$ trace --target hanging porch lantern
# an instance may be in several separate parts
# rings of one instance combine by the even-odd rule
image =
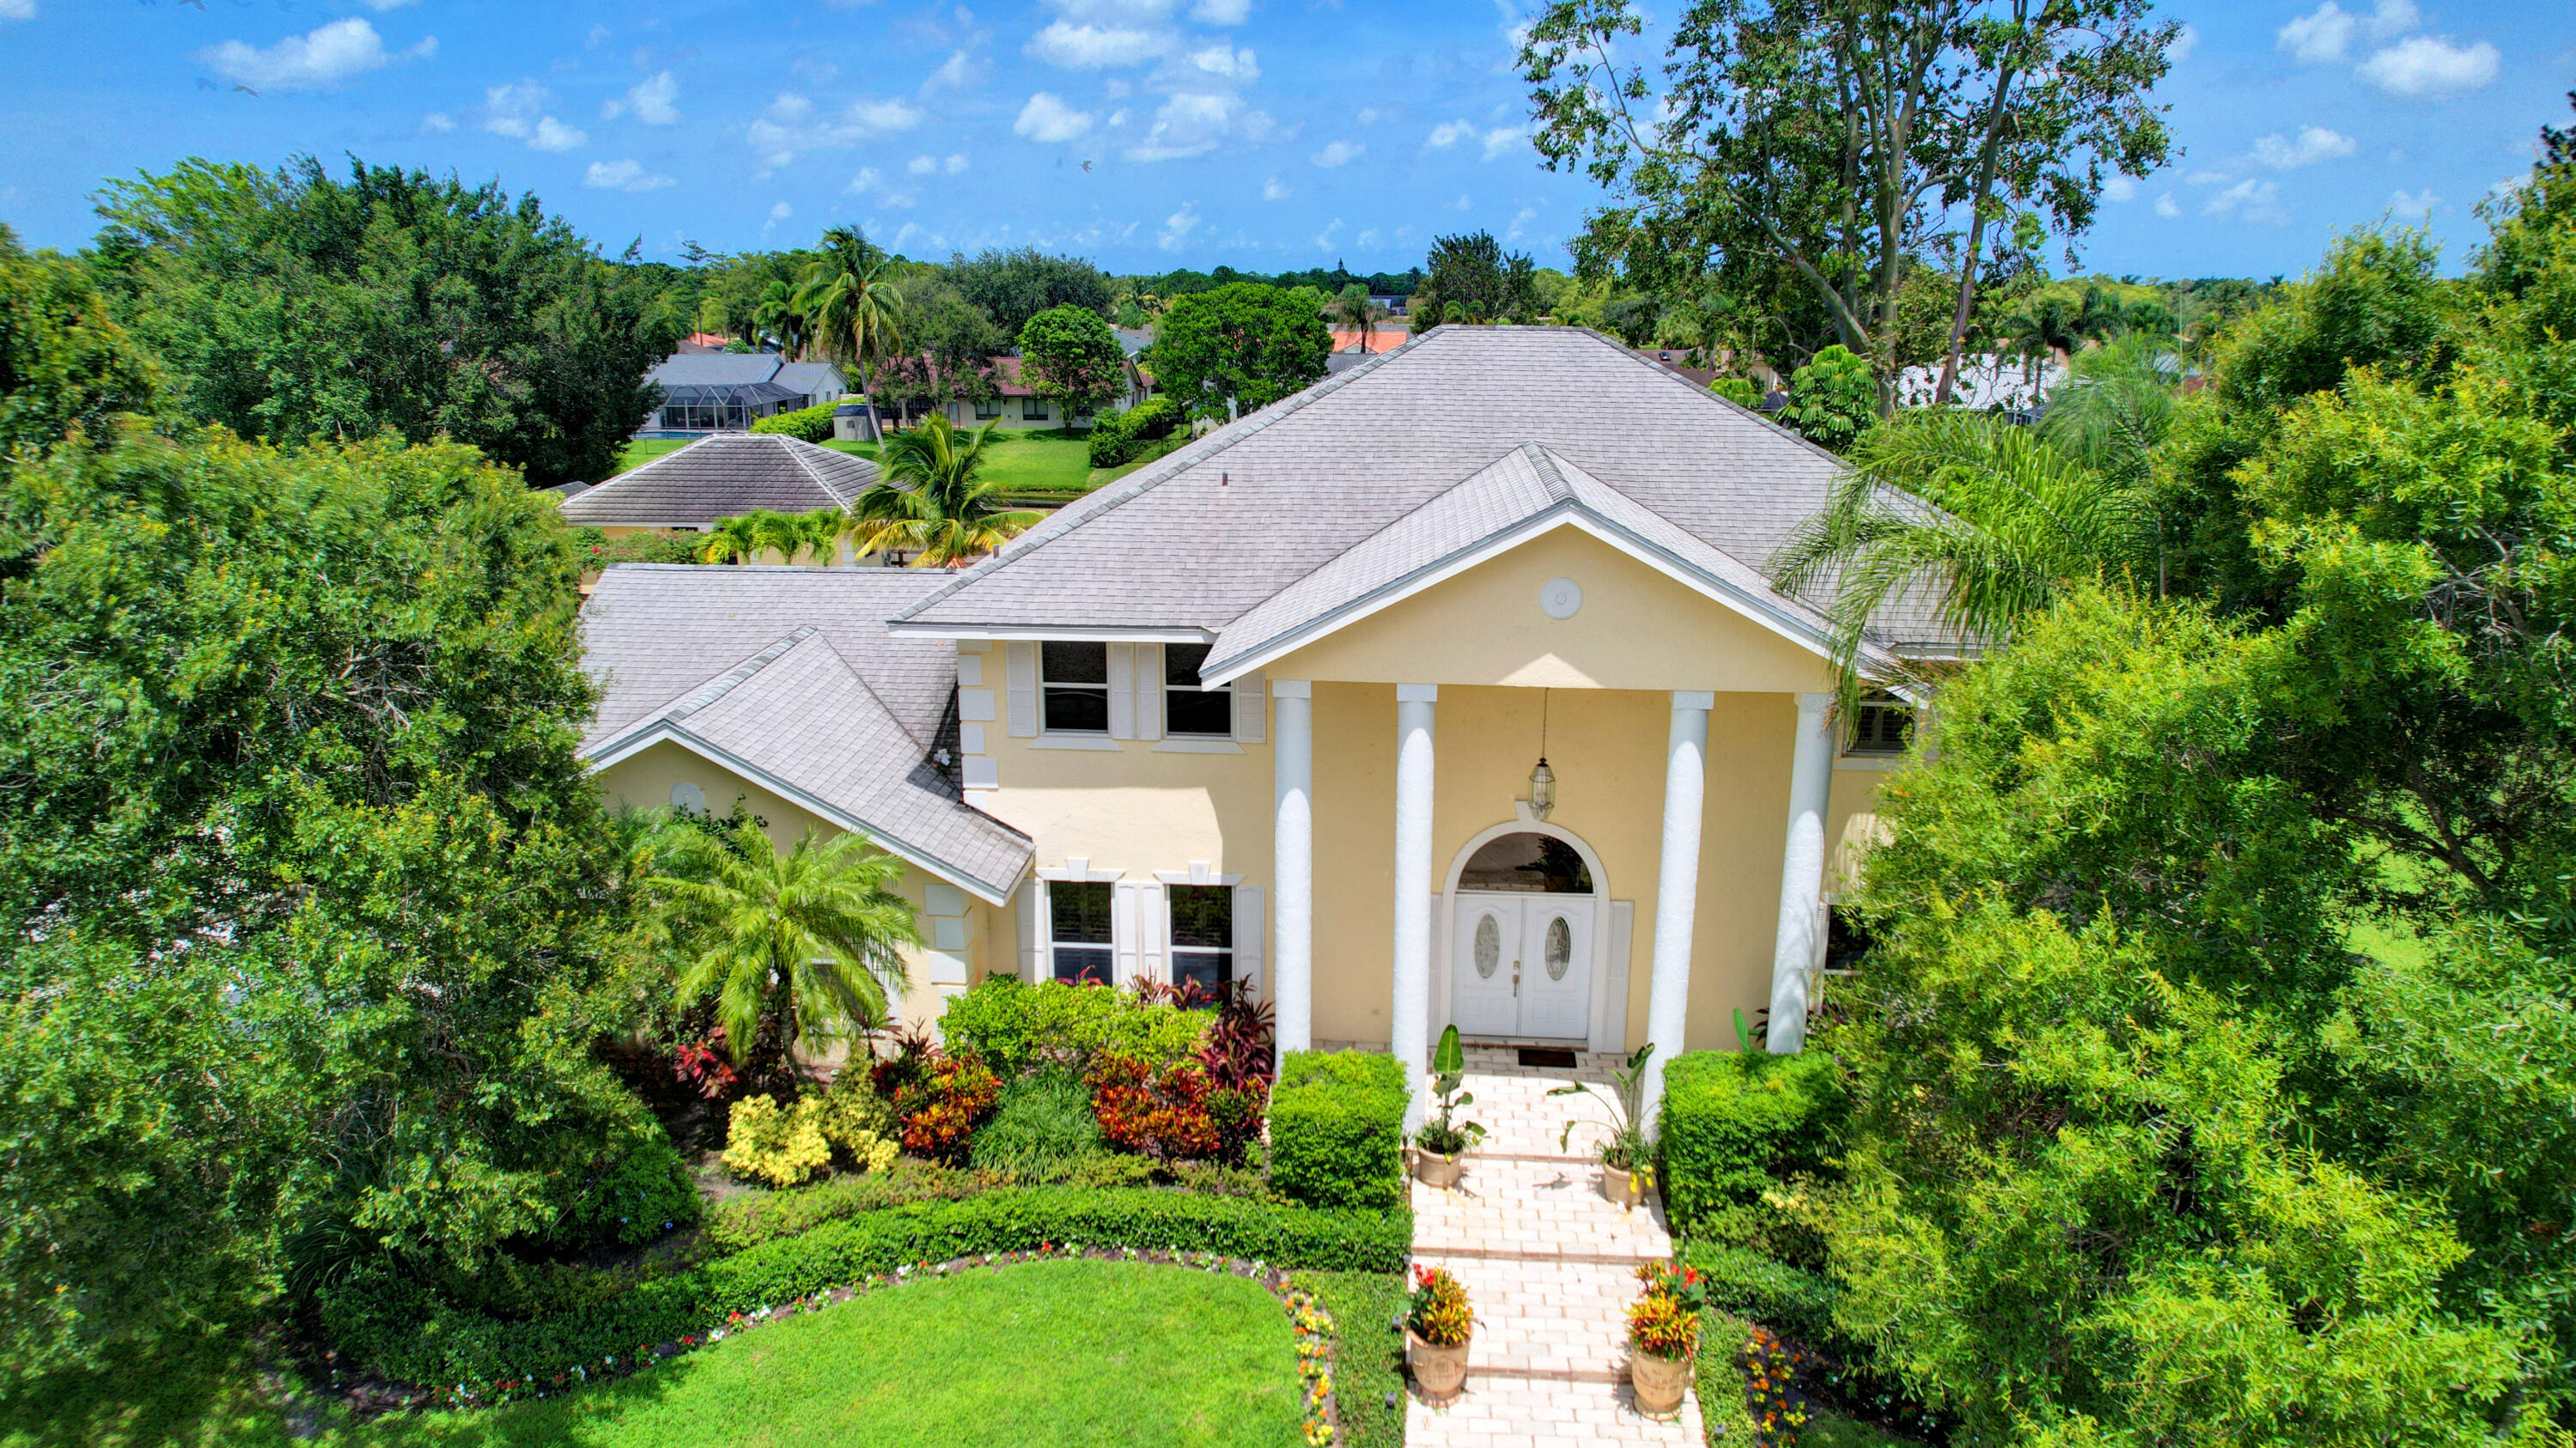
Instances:
[[[1555,803],[1556,779],[1543,754],[1529,776],[1529,807],[1533,816],[1542,820],[1547,818]]]

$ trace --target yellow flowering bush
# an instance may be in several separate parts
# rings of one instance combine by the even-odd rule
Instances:
[[[824,1102],[812,1095],[783,1110],[772,1096],[759,1096],[740,1099],[731,1108],[727,1146],[720,1160],[733,1174],[781,1188],[801,1184],[830,1161],[832,1147],[822,1128]]]

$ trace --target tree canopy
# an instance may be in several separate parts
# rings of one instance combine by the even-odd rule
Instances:
[[[1090,412],[1125,392],[1125,354],[1105,320],[1096,313],[1077,307],[1055,307],[1031,317],[1018,336],[1022,378],[1037,395],[1062,403],[1068,427],[1075,415]]]
[[[1160,390],[1182,404],[1194,416],[1226,421],[1241,412],[1266,406],[1324,376],[1331,347],[1330,333],[1319,312],[1274,287],[1235,282],[1208,292],[1176,297],[1162,319],[1145,360]]]
[[[947,279],[966,299],[983,308],[1005,338],[1017,338],[1031,317],[1055,307],[1073,306],[1107,317],[1117,297],[1111,279],[1090,262],[1074,257],[1047,255],[1030,246],[1010,250],[988,249],[971,258],[952,256],[947,268]]]
[[[657,397],[644,375],[664,358],[678,329],[639,270],[611,262],[529,195],[513,200],[498,188],[354,161],[342,178],[306,157],[275,172],[190,159],[169,173],[110,183],[101,194],[96,270],[115,316],[160,368],[165,406],[177,417],[292,446],[314,439],[357,440],[387,429],[410,443],[443,437],[475,446],[539,484],[605,478]]]

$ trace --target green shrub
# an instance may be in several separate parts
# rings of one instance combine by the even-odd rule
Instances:
[[[975,1134],[971,1151],[972,1165],[979,1170],[1033,1183],[1062,1180],[1079,1161],[1107,1152],[1089,1090],[1082,1081],[1061,1068],[1050,1068],[1017,1079],[1003,1088],[996,1116]]]
[[[1122,414],[1132,435],[1142,443],[1168,438],[1186,420],[1182,408],[1169,397],[1151,397]]]
[[[1271,1097],[1271,1181],[1289,1197],[1322,1207],[1390,1207],[1406,1199],[1402,1153],[1404,1115],[1410,1098],[1401,1065],[1387,1054],[1356,1052],[1299,1052],[1288,1055]]]
[[[657,1123],[652,1124],[623,1155],[594,1169],[581,1185],[558,1230],[558,1241],[570,1247],[606,1244],[636,1245],[698,1222],[704,1207],[686,1163]]]
[[[1719,396],[1748,408],[1756,407],[1760,399],[1760,390],[1756,384],[1745,378],[1720,376],[1713,378],[1709,385],[1712,392]]]
[[[1709,1304],[1771,1326],[1808,1345],[1847,1348],[1832,1318],[1839,1291],[1830,1278],[1789,1265],[1750,1248],[1703,1242],[1690,1244],[1682,1254],[1686,1262],[1700,1272],[1707,1287]]]
[[[1842,1102],[1839,1067],[1829,1052],[1776,1055],[1758,1051],[1698,1051],[1677,1057],[1666,1067],[1660,1119],[1661,1184],[1673,1229],[1679,1235],[1742,1243],[1752,1239],[1775,1214],[1763,1205],[1762,1196],[1796,1174],[1818,1170],[1828,1150]]]
[[[506,1320],[450,1305],[420,1285],[378,1268],[355,1274],[321,1301],[324,1328],[346,1359],[400,1382],[480,1389],[505,1380],[548,1382],[580,1370],[596,1374],[629,1366],[651,1346],[722,1325],[731,1313],[748,1313],[902,1266],[1058,1244],[1217,1253],[1292,1268],[1395,1273],[1408,1260],[1412,1223],[1409,1211],[1323,1210],[1169,1191],[1030,1188],[1001,1190],[960,1201],[914,1203],[830,1221],[801,1236],[777,1239],[671,1276],[645,1281],[613,1301],[526,1321]]]
[[[838,403],[826,403],[799,410],[781,413],[754,420],[748,430],[753,433],[783,434],[810,443],[820,444],[833,438],[833,417]]]
[[[1044,1061],[1057,1061],[1083,1072],[1093,1056],[1105,1051],[1162,1068],[1191,1059],[1213,1018],[1212,1013],[1142,1003],[1126,991],[1053,982],[1030,985],[1012,977],[994,976],[949,1000],[939,1024],[950,1050],[979,1055],[1004,1079],[1020,1075]]]
[[[833,1148],[821,1129],[821,1097],[810,1095],[782,1108],[773,1096],[743,1097],[732,1104],[722,1164],[734,1175],[782,1187],[801,1183],[828,1164]]]
[[[741,1195],[716,1205],[706,1223],[707,1240],[724,1251],[739,1251],[771,1240],[803,1234],[826,1222],[894,1206],[930,1201],[960,1200],[986,1189],[989,1184],[970,1172],[909,1158],[900,1160],[886,1171],[839,1177],[793,1190]]]
[[[1127,413],[1110,411],[1099,416],[1087,436],[1088,462],[1092,468],[1120,467],[1131,458],[1137,445]]]
[[[1182,409],[1168,398],[1153,397],[1126,411],[1101,414],[1089,435],[1089,464],[1096,468],[1121,466],[1149,453],[1148,445],[1168,438],[1183,421]]]

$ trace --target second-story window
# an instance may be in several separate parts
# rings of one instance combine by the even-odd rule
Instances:
[[[1101,642],[1045,642],[1040,645],[1043,710],[1042,730],[1049,733],[1107,733],[1109,724],[1107,646]]]
[[[1201,669],[1211,649],[1208,645],[1169,644],[1164,647],[1165,731],[1168,736],[1231,738],[1233,695],[1231,688],[1201,689],[1199,682]]]

